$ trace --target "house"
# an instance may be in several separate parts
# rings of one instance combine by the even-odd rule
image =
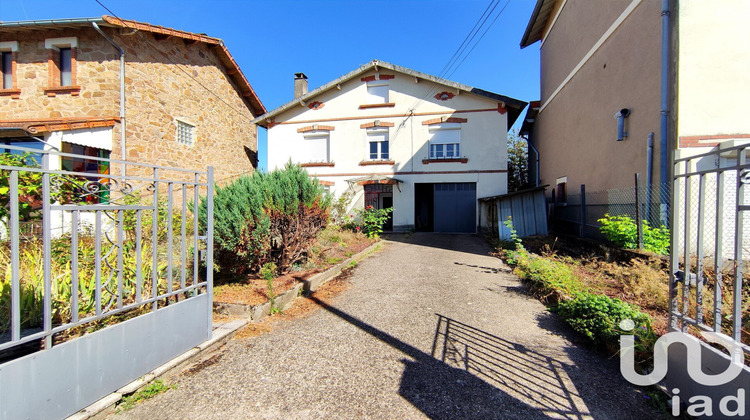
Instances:
[[[473,232],[483,223],[478,212],[477,198],[507,193],[507,132],[525,106],[525,102],[381,61],[374,60],[308,93],[306,76],[302,73],[295,74],[295,99],[255,119],[256,123],[268,129],[268,169],[283,167],[290,160],[304,167],[337,197],[347,193],[353,197],[349,208],[394,208],[392,218],[384,228],[395,231]]]
[[[587,191],[602,191],[605,201],[629,187],[633,198],[634,174],[642,173],[647,189],[646,198],[659,202],[656,218],[647,212],[652,223],[663,223],[671,229],[669,331],[713,331],[725,333],[725,342],[747,347],[743,286],[743,261],[750,261],[750,200],[747,156],[750,152],[750,120],[746,103],[750,90],[750,50],[746,45],[750,35],[750,2],[739,0],[620,0],[598,1],[570,0],[538,0],[521,41],[522,49],[539,42],[541,58],[541,98],[528,109],[521,132],[529,138],[532,179],[555,187],[555,196],[549,198],[562,208],[587,207],[585,202],[570,202],[571,195],[584,183]],[[684,401],[716,401],[745,390],[750,382],[750,368],[725,383],[706,386],[685,369],[688,357],[702,362],[698,370],[718,372],[727,367],[729,358],[711,346],[703,345],[700,355],[668,347],[669,369],[663,386]],[[714,299],[703,301],[704,287],[713,289]],[[750,408],[743,398],[739,404],[738,413]],[[589,218],[582,223],[581,232],[592,222]]]
[[[585,1],[580,0],[538,0],[521,41],[521,48],[539,44],[541,59],[540,100],[531,102],[520,133],[529,139],[530,177],[536,184],[549,184],[556,190],[555,202],[564,205],[583,183],[589,192],[633,187],[635,173],[641,173],[644,185],[663,186],[664,194],[652,194],[661,205],[655,221],[667,222],[670,178],[670,153],[673,149],[677,158],[704,153],[721,144],[725,146],[750,139],[750,122],[744,102],[750,91],[750,53],[743,40],[750,38],[750,29],[744,20],[750,13],[750,2],[734,0],[706,2],[699,0],[670,1],[640,0]]]
[[[267,112],[222,40],[208,36],[109,16],[97,18],[65,19],[0,23],[0,50],[2,66],[2,88],[0,92],[0,143],[57,149],[64,152],[165,166],[194,169],[214,165],[217,182],[252,171],[257,159],[257,130],[251,119]],[[51,163],[52,167],[97,173],[126,170],[91,160],[58,159]]]

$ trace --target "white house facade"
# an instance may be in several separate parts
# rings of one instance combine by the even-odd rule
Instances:
[[[507,132],[527,103],[521,101],[375,60],[311,92],[307,93],[307,77],[300,73],[296,75],[294,100],[257,118],[254,122],[268,129],[268,162],[270,170],[282,167],[290,160],[303,166],[337,197],[348,192],[352,197],[351,209],[371,205],[378,208],[393,207],[392,220],[384,227],[395,231],[474,232],[487,221],[479,213],[477,198],[507,193]]]

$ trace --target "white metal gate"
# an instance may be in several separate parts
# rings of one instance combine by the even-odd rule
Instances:
[[[0,282],[0,373],[0,419],[33,418],[64,418],[105,396],[211,337],[212,301],[212,275],[213,257],[213,170],[199,171],[140,164],[97,157],[3,146],[15,153],[41,153],[41,165],[0,167],[7,184],[7,202],[0,244],[8,265]],[[41,237],[25,237],[19,230],[24,215],[41,223]]]

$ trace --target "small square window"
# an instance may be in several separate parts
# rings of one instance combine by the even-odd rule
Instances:
[[[195,126],[180,120],[176,120],[177,128],[177,133],[176,137],[178,143],[188,146],[193,146],[195,143]]]
[[[378,128],[367,129],[367,139],[369,146],[369,160],[389,160],[389,133],[387,128]]]
[[[388,83],[380,82],[368,82],[367,85],[367,104],[383,104],[389,102],[389,87]]]

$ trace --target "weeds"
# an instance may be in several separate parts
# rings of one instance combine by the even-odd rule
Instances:
[[[143,389],[128,396],[123,397],[122,401],[118,404],[117,411],[120,412],[124,412],[133,408],[138,402],[150,399],[170,389],[176,388],[176,385],[165,385],[162,379],[157,379]]]

